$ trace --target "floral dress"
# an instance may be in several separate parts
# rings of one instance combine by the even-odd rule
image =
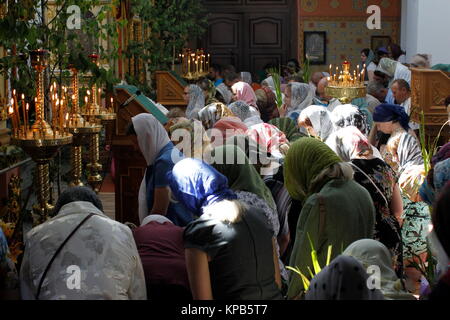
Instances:
[[[376,210],[376,221],[374,239],[384,244],[392,254],[394,267],[398,275],[401,275],[403,271],[403,253],[401,228],[397,220],[390,210],[390,205],[393,194],[393,188],[397,180],[395,171],[390,166],[380,159],[376,158],[371,160],[363,159],[354,159],[351,161],[353,165],[359,168],[359,170],[355,168],[355,172],[354,179],[370,193]]]
[[[411,195],[407,194],[402,188],[403,209],[404,208],[402,217],[404,221],[402,228],[403,250],[403,260],[410,259],[427,251],[427,242],[426,237],[428,234],[428,227],[431,223],[431,218],[428,206],[423,202],[417,202],[411,201]],[[412,135],[401,128],[392,133],[385,147],[380,150],[385,160],[396,172],[399,177],[401,175],[413,166],[423,165],[423,161],[419,141]]]

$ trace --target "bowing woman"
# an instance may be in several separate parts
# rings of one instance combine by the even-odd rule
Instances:
[[[174,146],[170,140],[166,131],[160,122],[151,114],[142,113],[133,117],[128,129],[127,133],[136,149],[140,150],[145,159],[147,164],[147,168],[139,190],[139,219],[142,224],[143,219],[150,214],[157,214],[165,216],[172,221],[175,225],[184,226],[192,220],[193,216],[181,203],[171,200],[170,193],[168,186],[167,173],[171,171],[175,163],[185,157]]]
[[[280,291],[281,283],[277,255],[275,247],[275,239],[264,215],[259,208],[246,205],[238,199],[236,194],[228,188],[228,179],[205,162],[196,159],[186,158],[177,163],[169,176],[171,190],[180,201],[200,218],[187,225],[184,234],[185,253],[188,276],[194,300],[273,300],[282,298]]]

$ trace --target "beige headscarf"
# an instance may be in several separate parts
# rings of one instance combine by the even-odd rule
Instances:
[[[415,300],[414,296],[403,290],[401,282],[396,275],[392,266],[393,264],[392,257],[388,249],[380,242],[370,239],[363,239],[355,242],[348,246],[342,255],[351,256],[357,260],[367,269],[370,267],[379,267],[380,273],[380,283],[381,287],[380,289],[386,299],[397,300]]]

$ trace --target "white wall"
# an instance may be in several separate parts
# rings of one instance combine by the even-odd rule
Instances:
[[[406,57],[407,63],[417,53],[432,54],[432,59],[431,64],[445,63],[450,65],[450,0],[402,0],[401,46],[407,52]]]

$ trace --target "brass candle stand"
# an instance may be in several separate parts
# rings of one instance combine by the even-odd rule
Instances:
[[[367,90],[364,84],[364,69],[360,72],[358,65],[358,71],[354,70],[353,73],[350,70],[350,63],[346,61],[342,65],[342,70],[339,74],[339,70],[336,66],[336,74],[331,74],[332,68],[330,64],[330,77],[328,77],[328,85],[325,89],[325,94],[328,96],[339,99],[341,103],[346,104],[357,98],[361,98],[366,96]]]
[[[44,86],[43,78],[45,70],[47,66],[47,51],[41,50],[30,51],[31,63],[36,72],[37,94],[35,100],[36,120],[32,127],[29,126],[28,112],[28,103],[26,106],[23,94],[22,97],[23,125],[21,122],[20,107],[14,92],[10,109],[10,114],[13,124],[13,130],[11,142],[20,147],[37,163],[37,197],[38,201],[33,207],[33,214],[34,225],[42,223],[46,221],[53,207],[49,202],[50,197],[49,174],[49,163],[59,149],[63,146],[71,143],[73,138],[71,134],[66,131],[62,119],[58,119],[55,114],[51,126],[45,121]]]
[[[95,122],[86,120],[80,113],[79,104],[79,94],[78,71],[74,66],[70,66],[72,74],[72,108],[69,117],[67,127],[68,131],[73,135],[73,141],[71,153],[72,153],[72,180],[69,186],[84,186],[83,182],[81,181],[82,173],[82,148],[83,142],[87,139],[91,140],[93,135],[98,135],[102,128],[103,127]]]
[[[207,54],[201,49],[194,50],[188,49],[184,49],[182,54],[179,54],[179,58],[181,62],[181,69],[182,77],[188,80],[197,80],[202,77],[206,76],[209,72],[211,54]]]
[[[102,125],[107,125],[107,123],[116,119],[116,114],[112,108],[108,109],[98,104],[98,95],[96,83],[94,83],[91,88],[87,97],[87,103],[83,115],[88,121],[93,122],[101,121]],[[99,162],[99,153],[100,141],[99,133],[95,133],[90,136],[90,160],[87,166],[89,172],[88,177],[88,182],[94,191],[98,193],[102,182],[102,178],[100,172],[103,167]],[[88,57],[90,57],[92,63],[98,64],[98,55],[92,54]]]

